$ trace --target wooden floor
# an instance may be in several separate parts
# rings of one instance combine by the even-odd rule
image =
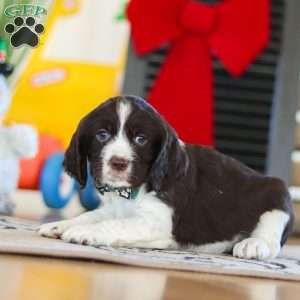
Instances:
[[[176,272],[139,268],[92,262],[57,259],[53,259],[25,256],[0,255],[0,299],[7,300],[61,300],[83,300],[87,299],[96,300],[154,300],[158,299],[171,300],[182,299],[191,300],[198,299],[213,300],[218,299],[227,300],[300,300],[300,282],[279,281],[238,277],[182,272]]]

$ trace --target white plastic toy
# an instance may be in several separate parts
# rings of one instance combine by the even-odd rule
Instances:
[[[16,191],[19,177],[19,160],[23,158],[31,158],[36,154],[38,146],[37,132],[31,126],[23,124],[16,124],[8,127],[3,125],[2,122],[3,118],[9,107],[11,99],[8,87],[4,75],[0,74],[0,214],[12,214],[14,209],[14,205],[11,199],[14,192]]]

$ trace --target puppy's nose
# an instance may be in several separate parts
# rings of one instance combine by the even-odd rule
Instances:
[[[126,170],[129,164],[129,161],[121,157],[115,156],[114,156],[110,159],[109,164],[113,170],[122,171]]]

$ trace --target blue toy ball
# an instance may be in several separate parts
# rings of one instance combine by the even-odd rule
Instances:
[[[63,153],[56,153],[48,158],[45,163],[42,170],[40,180],[40,190],[42,193],[45,204],[49,207],[55,209],[60,209],[66,206],[76,191],[76,183],[64,170],[62,163],[63,163],[64,155]]]

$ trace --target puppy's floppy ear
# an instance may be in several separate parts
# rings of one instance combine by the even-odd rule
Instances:
[[[157,157],[152,166],[149,177],[149,182],[151,186],[156,192],[160,192],[164,188],[173,183],[175,183],[176,179],[186,174],[188,163],[188,158],[185,150],[181,146],[178,138],[176,133],[173,128],[172,128],[165,123],[165,136],[159,153]]]
[[[64,159],[63,165],[67,173],[78,181],[82,188],[86,185],[87,177],[87,155],[86,146],[82,136],[80,134],[80,130],[79,127],[75,133],[74,133],[69,146],[66,151]]]

